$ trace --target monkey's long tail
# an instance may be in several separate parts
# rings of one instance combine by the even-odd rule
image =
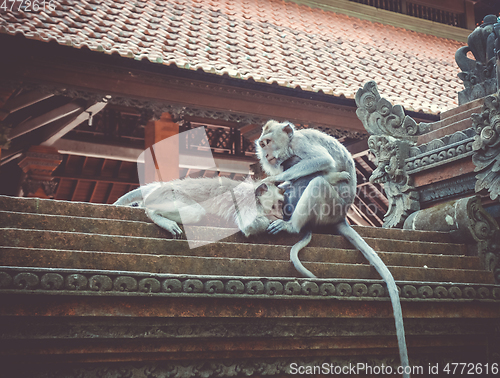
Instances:
[[[293,264],[297,270],[305,277],[316,278],[316,276],[303,266],[298,257],[300,250],[308,245],[311,240],[312,236],[312,232],[308,231],[304,237],[293,246],[290,252],[290,258]]]
[[[344,221],[335,225],[339,233],[348,239],[352,245],[356,247],[375,268],[387,285],[390,298],[392,303],[399,349],[401,365],[405,372],[402,377],[408,378],[410,377],[408,372],[410,369],[406,344],[402,313],[398,291],[393,277],[385,264],[376,253],[361,237],[352,227],[350,227],[344,219]]]

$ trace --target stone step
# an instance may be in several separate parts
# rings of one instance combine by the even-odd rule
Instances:
[[[445,127],[458,121],[466,119],[470,119],[472,114],[475,113],[481,113],[483,106],[482,102],[476,106],[470,107],[458,113],[453,114],[449,114],[445,117],[441,117],[441,127]]]
[[[206,257],[248,258],[270,260],[289,260],[290,246],[274,245],[257,245],[253,244],[243,245],[236,243],[226,243],[222,242],[206,244],[190,250],[188,242],[178,240],[169,242],[169,248],[162,248],[138,250],[105,250],[101,248],[96,250],[99,246],[93,245],[94,249],[86,249],[100,253],[104,252],[155,255],[176,255]],[[482,269],[478,256],[436,255],[414,253],[410,254],[397,252],[377,252],[386,265],[438,268],[461,269]],[[368,262],[361,252],[355,249],[326,248],[322,247],[306,247],[300,253],[301,261],[360,264]],[[15,246],[3,245],[4,250],[10,248],[21,248],[28,249],[32,248],[52,250],[65,250],[80,251],[85,250],[61,246],[50,245],[43,243],[28,246],[21,243]]]
[[[78,217],[78,222],[82,222],[82,218],[108,219],[151,223],[143,209],[137,208],[98,204],[52,200],[33,198],[25,198],[2,196],[0,194],[0,210],[7,212],[14,212],[53,215],[69,217]],[[453,242],[449,234],[443,232],[439,233],[435,232],[389,229],[357,226],[353,226],[361,236],[367,237],[415,241],[422,241],[444,243],[448,243]],[[200,228],[197,232],[201,234],[205,232],[210,233],[214,230],[210,228]],[[36,216],[30,220],[26,220],[27,228],[33,228],[33,226],[28,226],[29,222],[36,222]],[[111,223],[103,224],[95,223],[94,227],[98,227],[102,226],[111,227]],[[170,237],[169,233],[162,230],[158,235]],[[92,224],[88,223],[85,227],[92,229]],[[57,230],[69,230],[59,226]],[[8,227],[16,223],[3,222],[3,224],[9,223]],[[157,235],[156,231],[150,231],[154,234],[147,235]],[[57,222],[56,217],[50,221]],[[51,224],[48,220],[43,223]],[[70,218],[63,218],[65,222]],[[125,223],[119,225],[126,227]],[[2,217],[7,214],[3,213]],[[134,224],[130,224],[132,228]],[[75,226],[75,230],[79,229]]]
[[[33,248],[37,247],[44,248],[86,250],[108,252],[151,253],[182,254],[190,254],[189,243],[185,240],[171,240],[160,238],[136,236],[109,235],[75,232],[43,230],[32,230],[12,228],[2,228],[0,232],[0,245],[7,246]],[[400,252],[406,255],[415,253],[424,254],[453,255],[467,255],[467,246],[462,244],[453,244],[406,241],[364,237],[364,239],[376,252]],[[194,249],[213,248],[217,251],[227,245],[233,250],[242,248],[249,257],[254,249],[263,249],[262,244],[269,246],[291,246],[299,240],[300,236],[283,234],[278,236],[268,235],[246,239],[246,243],[239,242],[241,235],[236,234],[217,243],[211,243]],[[340,249],[355,249],[342,235],[314,234],[309,247],[320,247]],[[207,240],[201,237],[197,240]]]
[[[113,219],[135,221],[147,221],[149,220],[143,209],[139,208],[121,206],[117,206],[105,204],[97,204],[46,199],[34,198],[25,198],[5,196],[0,196],[0,210],[6,211],[55,215],[83,217]]]
[[[213,257],[119,253],[31,248],[0,247],[0,265],[11,266],[87,269],[138,271],[161,273],[207,275],[239,276],[282,277],[297,277],[297,273],[291,262],[280,260],[273,260],[242,258]],[[459,269],[427,268],[400,266],[387,266],[397,281],[457,282],[466,283],[493,283],[493,276],[490,272],[474,270]],[[374,267],[368,264],[330,263],[307,262],[303,264],[320,278],[371,279],[381,279]]]
[[[459,120],[453,123],[435,130],[429,132],[418,137],[417,141],[417,145],[421,145],[429,142],[433,140],[441,138],[447,135],[450,135],[458,131],[461,131],[472,127],[472,120],[471,117]]]
[[[445,111],[441,113],[441,119],[443,120],[457,114],[465,112],[468,110],[476,108],[482,108],[484,102],[484,98],[481,98],[456,107],[452,109]]]
[[[5,211],[0,211],[0,228],[15,228],[33,230],[62,231],[85,233],[95,233],[111,235],[134,236],[140,236],[158,238],[172,238],[171,234],[167,231],[157,226],[150,221],[135,221],[118,219],[96,218],[73,216],[45,214],[29,213]]]
[[[107,205],[38,199],[34,198],[24,198],[0,196],[0,210],[15,212],[55,215],[81,218],[85,217],[101,219],[110,219],[130,221],[151,222],[144,213],[144,209]],[[410,240],[448,243],[452,241],[449,234],[443,233],[427,232],[354,226],[357,231],[362,236],[380,237],[390,239]],[[206,230],[200,229],[199,233],[208,232],[213,232],[213,229],[207,228]],[[168,232],[161,231],[158,235],[170,237]],[[120,226],[126,226],[122,222]],[[31,225],[26,228],[33,228]],[[65,222],[69,218],[64,218]],[[64,230],[59,227],[58,230]],[[87,226],[91,228],[91,224]],[[153,231],[153,234],[158,234]]]

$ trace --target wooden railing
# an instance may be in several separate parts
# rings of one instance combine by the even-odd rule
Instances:
[[[363,4],[390,11],[405,14],[410,16],[428,20],[440,23],[454,26],[462,28],[466,28],[465,15],[464,13],[456,13],[435,8],[403,0],[348,0],[358,3]]]

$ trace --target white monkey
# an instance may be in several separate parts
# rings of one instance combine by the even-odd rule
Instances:
[[[377,254],[346,221],[345,216],[354,200],[356,191],[356,176],[355,165],[352,157],[345,147],[334,138],[317,130],[307,129],[297,131],[290,122],[281,123],[271,120],[264,125],[261,136],[256,142],[257,155],[264,170],[270,176],[266,179],[271,182],[285,182],[285,201],[283,209],[284,217],[273,222],[267,230],[273,235],[281,231],[292,233],[307,232],[304,238],[291,248],[290,258],[297,270],[306,277],[316,277],[303,266],[298,258],[299,251],[309,243],[312,235],[311,226],[331,224],[335,230],[349,240],[367,259],[375,268],[387,285],[393,308],[401,362],[403,367],[409,366],[399,294],[393,276]],[[403,374],[405,378],[410,374]]]
[[[216,215],[228,221],[235,221],[241,231],[247,236],[265,231],[272,221],[282,217],[283,191],[270,183],[256,183],[251,180],[238,181],[223,177],[213,178],[188,178],[164,182],[156,182],[144,185],[126,194],[117,200],[114,204],[121,206],[137,204],[146,209],[146,213],[154,223],[170,232],[176,239],[182,235],[182,230],[177,223],[194,224],[199,222],[208,214]]]

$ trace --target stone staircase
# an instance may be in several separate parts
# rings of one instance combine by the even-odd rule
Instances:
[[[283,235],[275,236],[263,235],[246,239],[238,232],[218,242],[190,249],[187,240],[173,240],[168,233],[150,222],[142,209],[60,201],[0,196],[0,266],[107,270],[196,275],[208,275],[258,277],[297,277],[297,273],[289,260],[290,246],[299,240],[299,236]],[[378,253],[393,274],[396,281],[408,281],[485,284],[494,284],[493,274],[484,270],[472,247],[464,244],[456,244],[448,233],[427,232],[363,227],[354,227],[358,232]],[[341,235],[314,234],[310,245],[301,252],[300,257],[306,267],[321,278],[356,279],[380,279],[374,268],[370,266],[360,252],[354,249]],[[196,227],[195,232],[197,240],[206,240],[216,230],[206,227]]]
[[[443,112],[439,121],[432,123],[429,132],[426,133],[418,137],[417,145],[421,145],[454,133],[457,131],[462,131],[468,128],[472,127],[472,121],[471,114],[476,113],[481,113],[484,99],[479,99],[444,112]]]

